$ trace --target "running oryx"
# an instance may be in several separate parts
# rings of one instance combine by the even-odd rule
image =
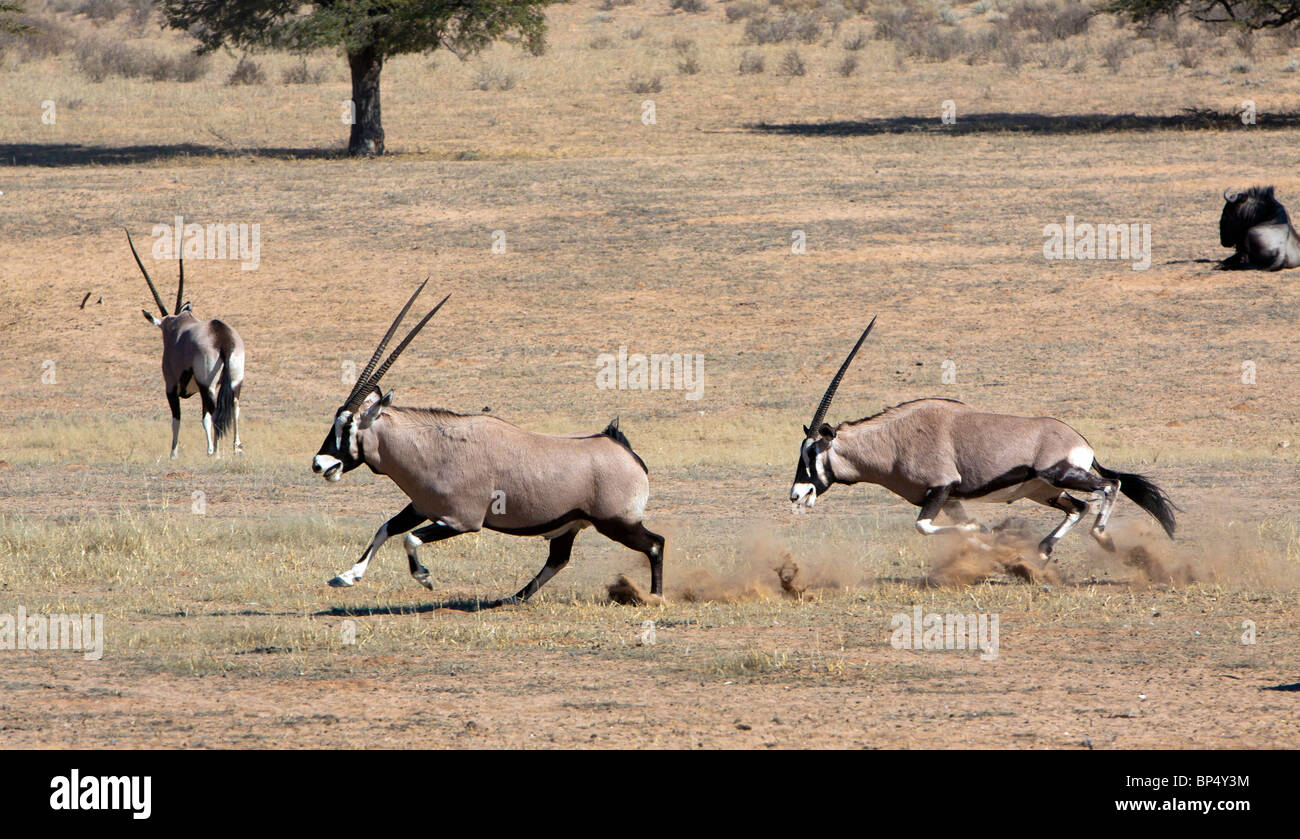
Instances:
[[[1101,505],[1091,533],[1107,551],[1115,547],[1105,529],[1119,490],[1158,520],[1172,538],[1175,528],[1174,507],[1161,489],[1144,476],[1109,470],[1095,461],[1093,449],[1079,433],[1058,419],[1020,417],[978,411],[954,399],[928,398],[903,402],[870,417],[833,426],[822,422],[845,372],[874,325],[873,319],[830,383],[805,433],[790,496],[795,512],[813,507],[817,497],[835,484],[876,483],[921,508],[915,527],[923,534],[985,530],[963,510],[962,501],[1008,502],[1026,498],[1064,512],[1066,517],[1038,546],[1039,558],[1045,567],[1057,542],[1089,510],[1089,504],[1069,492],[1089,493]],[[940,510],[957,524],[937,527],[933,522]]]
[[[1221,262],[1220,267],[1225,269],[1256,268],[1275,270],[1300,266],[1300,237],[1290,223],[1287,211],[1274,195],[1274,186],[1250,188],[1242,193],[1229,189],[1224,192],[1225,206],[1221,214],[1220,233],[1222,246],[1235,249],[1234,254]]]
[[[613,421],[598,435],[549,435],[532,433],[488,415],[394,406],[392,390],[381,396],[379,380],[447,298],[438,303],[405,337],[377,370],[375,364],[423,287],[423,282],[396,317],[334,418],[333,424],[312,464],[312,471],[332,482],[363,463],[376,473],[389,476],[412,501],[379,529],[355,566],[328,581],[334,587],[350,587],[363,577],[376,551],[391,537],[411,530],[427,520],[432,523],[407,534],[405,544],[411,576],[428,589],[434,588],[428,569],[416,558],[419,545],[486,529],[513,535],[546,537],[550,543],[547,564],[512,598],[491,602],[492,606],[526,601],[568,562],[577,531],[590,525],[607,537],[647,556],[651,565],[651,593],[661,594],[664,538],[646,529],[641,520],[648,498],[648,469]]]
[[[239,431],[239,399],[243,381],[245,354],[243,342],[235,330],[221,320],[200,321],[191,313],[191,304],[183,299],[183,259],[180,263],[175,313],[169,315],[132,242],[128,231],[128,242],[136,262],[142,272],[161,314],[161,319],[142,309],[144,317],[162,330],[163,343],[162,370],[167,398],[171,409],[173,436],[170,457],[177,457],[180,422],[180,399],[200,393],[202,405],[202,423],[206,437],[208,455],[216,454],[216,444],[233,428],[235,454],[243,454]]]

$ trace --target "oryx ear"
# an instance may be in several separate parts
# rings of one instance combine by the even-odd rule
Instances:
[[[183,312],[187,312],[191,311],[191,303],[188,301],[186,301],[183,306],[179,309],[177,313]]]
[[[1226,203],[1235,203],[1238,199],[1240,195],[1231,189],[1231,188],[1225,189],[1223,196]]]
[[[811,430],[809,426],[806,425],[802,427],[806,438],[809,438],[813,436]]]
[[[161,321],[156,317],[147,311],[142,309],[142,313],[146,319],[156,326],[161,326]]]
[[[359,427],[363,429],[373,424],[382,414],[385,409],[391,406],[394,392],[390,391],[381,398],[373,392],[367,401],[367,405],[362,411],[358,421]]]
[[[818,435],[823,438],[832,439],[836,436],[835,431],[828,423],[823,423],[818,430]]]

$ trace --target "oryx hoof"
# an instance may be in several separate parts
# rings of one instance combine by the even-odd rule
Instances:
[[[414,579],[424,587],[432,592],[433,586],[430,574],[426,568],[421,568],[416,574],[412,575]]]
[[[1092,534],[1098,543],[1108,552],[1115,553],[1117,549],[1113,540],[1109,534],[1104,531],[1093,531]]]
[[[237,444],[234,448],[234,453],[237,455],[242,455],[245,453],[242,445]]]
[[[496,608],[509,605],[523,605],[526,601],[517,596],[510,596],[493,602],[487,605],[490,608]]]
[[[328,586],[339,588],[354,586],[356,581],[350,578],[347,578],[342,575],[338,575],[328,581]]]

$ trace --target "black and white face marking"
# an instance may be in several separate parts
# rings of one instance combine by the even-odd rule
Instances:
[[[794,513],[811,509],[814,505],[818,495],[826,492],[834,481],[828,464],[829,452],[833,435],[828,426],[823,425],[818,436],[809,436],[802,442],[795,476],[790,492],[790,499]]]
[[[333,425],[312,463],[312,471],[331,482],[339,481],[343,474],[359,466],[364,462],[360,455],[357,439],[356,417],[353,413],[340,408],[336,415]]]

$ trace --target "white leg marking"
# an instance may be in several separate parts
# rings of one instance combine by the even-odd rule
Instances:
[[[172,426],[173,436],[170,457],[174,458],[178,456],[178,442],[180,426],[180,420],[176,418],[172,418]]]
[[[234,446],[236,454],[243,454],[242,443],[239,431],[239,421],[240,411],[238,399],[234,399]]]
[[[213,424],[211,415],[205,412],[202,418],[202,423],[207,441],[207,454],[210,456],[215,453],[213,438]]]
[[[424,543],[412,532],[405,537],[404,544],[412,572],[413,578],[428,590],[433,590],[432,581],[428,570],[418,559],[417,548]],[[443,524],[439,519],[438,524]]]
[[[329,585],[336,587],[351,587],[363,577],[371,560],[377,551],[388,539],[387,525],[385,522],[376,533],[369,546],[355,565],[347,571],[340,574],[329,581]]]
[[[979,530],[978,522],[970,521],[961,524],[949,526],[942,526],[934,525],[931,519],[918,519],[915,524],[918,531],[926,535],[933,535],[948,532],[958,532],[967,533]]]

